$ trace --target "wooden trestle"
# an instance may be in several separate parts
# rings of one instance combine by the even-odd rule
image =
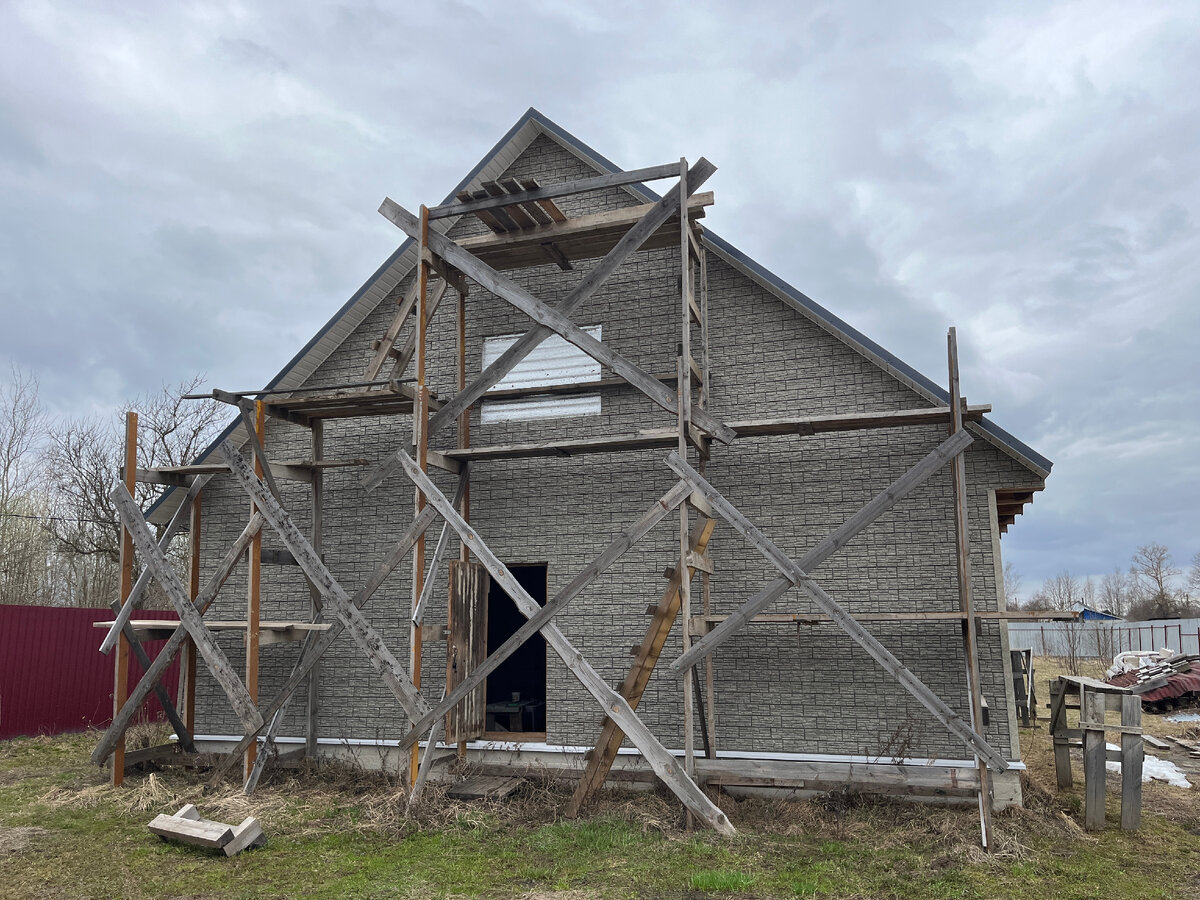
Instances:
[[[987,773],[1008,763],[980,734],[980,697],[974,631],[977,618],[1006,615],[974,612],[969,593],[963,452],[972,439],[964,423],[978,421],[989,407],[960,405],[953,333],[950,348],[951,405],[885,412],[722,422],[710,412],[707,249],[699,221],[714,197],[699,190],[716,169],[704,159],[552,185],[506,178],[465,191],[453,202],[412,214],[386,198],[379,211],[413,239],[417,274],[370,354],[361,383],[212,395],[238,409],[254,459],[254,471],[228,441],[204,464],[145,470],[136,466],[136,417],[130,414],[125,483],[114,493],[123,526],[121,600],[102,650],[117,648],[114,721],[92,755],[97,764],[114,755],[113,780],[120,783],[124,727],[177,652],[188,646],[182,717],[167,703],[181,741],[190,742],[194,721],[195,659],[204,658],[243,723],[245,735],[213,775],[219,777],[244,757],[246,791],[252,791],[269,757],[284,708],[307,680],[306,753],[315,756],[318,735],[317,664],[342,631],[347,631],[413,722],[400,746],[412,749],[408,774],[417,794],[433,754],[418,759],[417,740],[428,731],[433,746],[445,717],[527,638],[538,632],[602,708],[603,724],[567,813],[575,815],[605,782],[624,738],[630,740],[695,818],[725,834],[734,829],[695,781],[712,767],[717,743],[712,650],[751,622],[820,620],[841,627],[956,735],[975,755],[985,844],[988,833]],[[814,581],[816,567],[947,463],[952,463],[964,635],[972,718],[965,723]],[[646,450],[672,449],[667,461],[680,480],[543,608],[529,596],[470,524],[470,466],[501,459]],[[942,423],[952,435],[800,560],[792,560],[724,498],[703,476],[716,442],[931,424]],[[613,690],[561,632],[553,619],[646,533],[677,510],[680,549],[621,689]],[[423,627],[452,531],[460,537],[460,564],[478,566],[511,595],[528,621],[505,645],[471,666],[431,709],[420,689]],[[676,246],[680,257],[679,340],[675,373],[652,375],[579,329],[570,318],[634,252]],[[525,444],[471,446],[469,410],[484,397],[635,389],[674,418],[673,426],[620,435]],[[334,466],[365,466],[363,484],[370,491],[391,475],[408,477],[414,488],[414,519],[364,586],[351,597],[321,560],[323,471]],[[707,550],[720,517],[777,567],[781,574],[729,616],[713,616],[709,581],[716,576]],[[471,281],[530,316],[534,325],[476,378],[466,378],[466,296]],[[546,337],[559,334],[613,373],[597,383],[488,393]],[[210,479],[229,475],[245,490],[251,502],[249,522],[205,584],[200,581],[199,529],[202,491]],[[676,621],[681,620],[682,655],[669,668],[682,677],[684,752],[682,767],[635,712]],[[382,461],[325,459],[322,425],[325,419],[412,414],[413,437]],[[361,611],[381,584],[412,553],[412,626],[406,652],[392,653]],[[266,565],[298,565],[310,584],[312,616],[303,622],[275,623],[259,621],[260,574]],[[457,297],[457,394],[437,398],[426,383],[428,331],[438,306],[452,289]],[[661,178],[678,179],[660,201],[569,219],[555,198]],[[581,259],[597,259],[569,294],[552,307],[500,273],[551,262],[566,270]],[[258,697],[258,645],[281,635],[303,643],[283,689],[264,705]],[[157,543],[131,497],[135,479],[187,493],[182,504]],[[249,546],[251,550],[247,616],[231,624],[201,618]],[[265,416],[311,429],[311,459],[272,462],[266,452]],[[128,644],[149,628],[171,628],[167,645],[131,693],[123,682]],[[147,624],[130,618],[149,577],[160,580],[180,615],[179,625]],[[312,511],[307,537],[283,506],[276,483],[285,478],[312,485]],[[825,617],[758,616],[771,601],[795,586],[809,595]],[[244,684],[214,641],[212,630],[244,628],[248,647]],[[191,567],[187,588],[173,573],[164,551],[191,517]],[[477,216],[489,233],[454,242],[435,224],[463,215]],[[458,492],[452,501],[426,475],[431,466],[458,475]],[[454,449],[434,452],[429,441],[452,423],[458,429]],[[270,555],[260,550],[264,524],[276,532],[287,551]],[[444,523],[432,558],[426,559],[425,532],[438,517]],[[700,714],[705,766],[696,767],[696,714]],[[135,547],[148,571],[134,585],[131,560]],[[693,610],[692,582],[699,573],[701,612]],[[704,683],[692,668],[704,661]]]

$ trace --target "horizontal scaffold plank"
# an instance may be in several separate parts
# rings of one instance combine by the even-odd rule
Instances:
[[[861,622],[922,622],[937,621],[960,622],[967,616],[960,611],[907,611],[903,612],[853,612],[855,620]],[[1069,621],[1077,618],[1077,613],[1069,612],[1020,611],[991,611],[975,612],[975,618],[987,620],[1046,621]],[[759,614],[749,619],[749,624],[783,624],[826,625],[836,624],[830,617],[819,614]],[[703,634],[710,628],[729,617],[723,615],[692,616],[691,627],[693,634]]]
[[[920,409],[824,416],[745,420],[727,422],[739,439],[786,435],[800,435],[948,423],[950,418],[950,410],[944,406]],[[630,434],[571,440],[473,447],[443,451],[447,458],[476,461],[480,460],[562,456],[674,447],[678,445],[678,431],[674,428],[646,429]],[[990,405],[969,406],[964,418],[968,421],[978,421],[991,409]]]
[[[602,189],[675,177],[679,174],[678,162],[663,165],[602,175],[566,182],[550,184],[520,192],[515,192],[479,199],[441,205],[428,209],[429,218],[433,220],[516,204],[579,194]]]
[[[647,204],[633,206],[572,218],[563,223],[556,223],[503,234],[487,234],[465,238],[458,242],[460,246],[494,269],[502,271],[551,264],[543,245],[550,243],[569,260],[603,257],[654,205]],[[679,245],[679,219],[677,214],[662,224],[641,244],[640,249],[647,250]],[[688,215],[692,221],[703,216],[705,207],[714,204],[713,192],[700,192],[688,198]]]

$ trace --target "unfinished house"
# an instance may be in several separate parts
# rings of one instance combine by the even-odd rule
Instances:
[[[191,571],[172,574],[136,507],[122,505],[128,545],[170,589],[182,621],[166,651],[185,650],[191,687],[176,715],[197,748],[226,752],[252,786],[263,766],[292,755],[346,753],[395,767],[421,784],[461,754],[490,776],[547,768],[578,784],[569,811],[578,812],[603,784],[665,783],[700,822],[729,831],[716,791],[862,789],[980,803],[982,813],[1020,801],[1019,756],[1001,574],[1001,536],[1047,478],[1052,464],[960,398],[952,331],[944,390],[704,227],[714,166],[705,159],[625,172],[536,111],[530,109],[439,205],[411,211],[388,199],[381,208],[404,242],[261,392],[216,393],[239,418],[196,465],[136,473],[171,488],[147,518],[191,541]],[[128,653],[149,633],[127,607],[108,643]],[[121,715],[94,758],[120,753]],[[151,688],[119,684],[120,703]],[[130,572],[122,597],[138,594]]]

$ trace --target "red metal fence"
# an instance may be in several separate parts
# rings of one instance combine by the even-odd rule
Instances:
[[[20,735],[53,734],[107,725],[112,719],[113,657],[101,654],[98,649],[105,632],[92,623],[112,619],[111,612],[95,609],[0,605],[0,740]],[[152,693],[139,713],[139,720],[162,718],[162,710]],[[178,660],[174,661],[163,680],[172,697],[177,696]],[[137,618],[176,619],[171,611],[138,611]],[[131,653],[129,684],[132,689],[143,672]],[[144,646],[152,659],[165,642],[145,642]]]

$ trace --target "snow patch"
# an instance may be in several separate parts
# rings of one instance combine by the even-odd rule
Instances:
[[[1162,760],[1151,755],[1145,755],[1143,764],[1142,783],[1158,780],[1180,788],[1188,789],[1192,786],[1184,774],[1173,762]],[[1121,763],[1114,761],[1106,762],[1106,770],[1118,774],[1121,770]],[[1119,746],[1108,742],[1105,747],[1110,750],[1120,750]]]

